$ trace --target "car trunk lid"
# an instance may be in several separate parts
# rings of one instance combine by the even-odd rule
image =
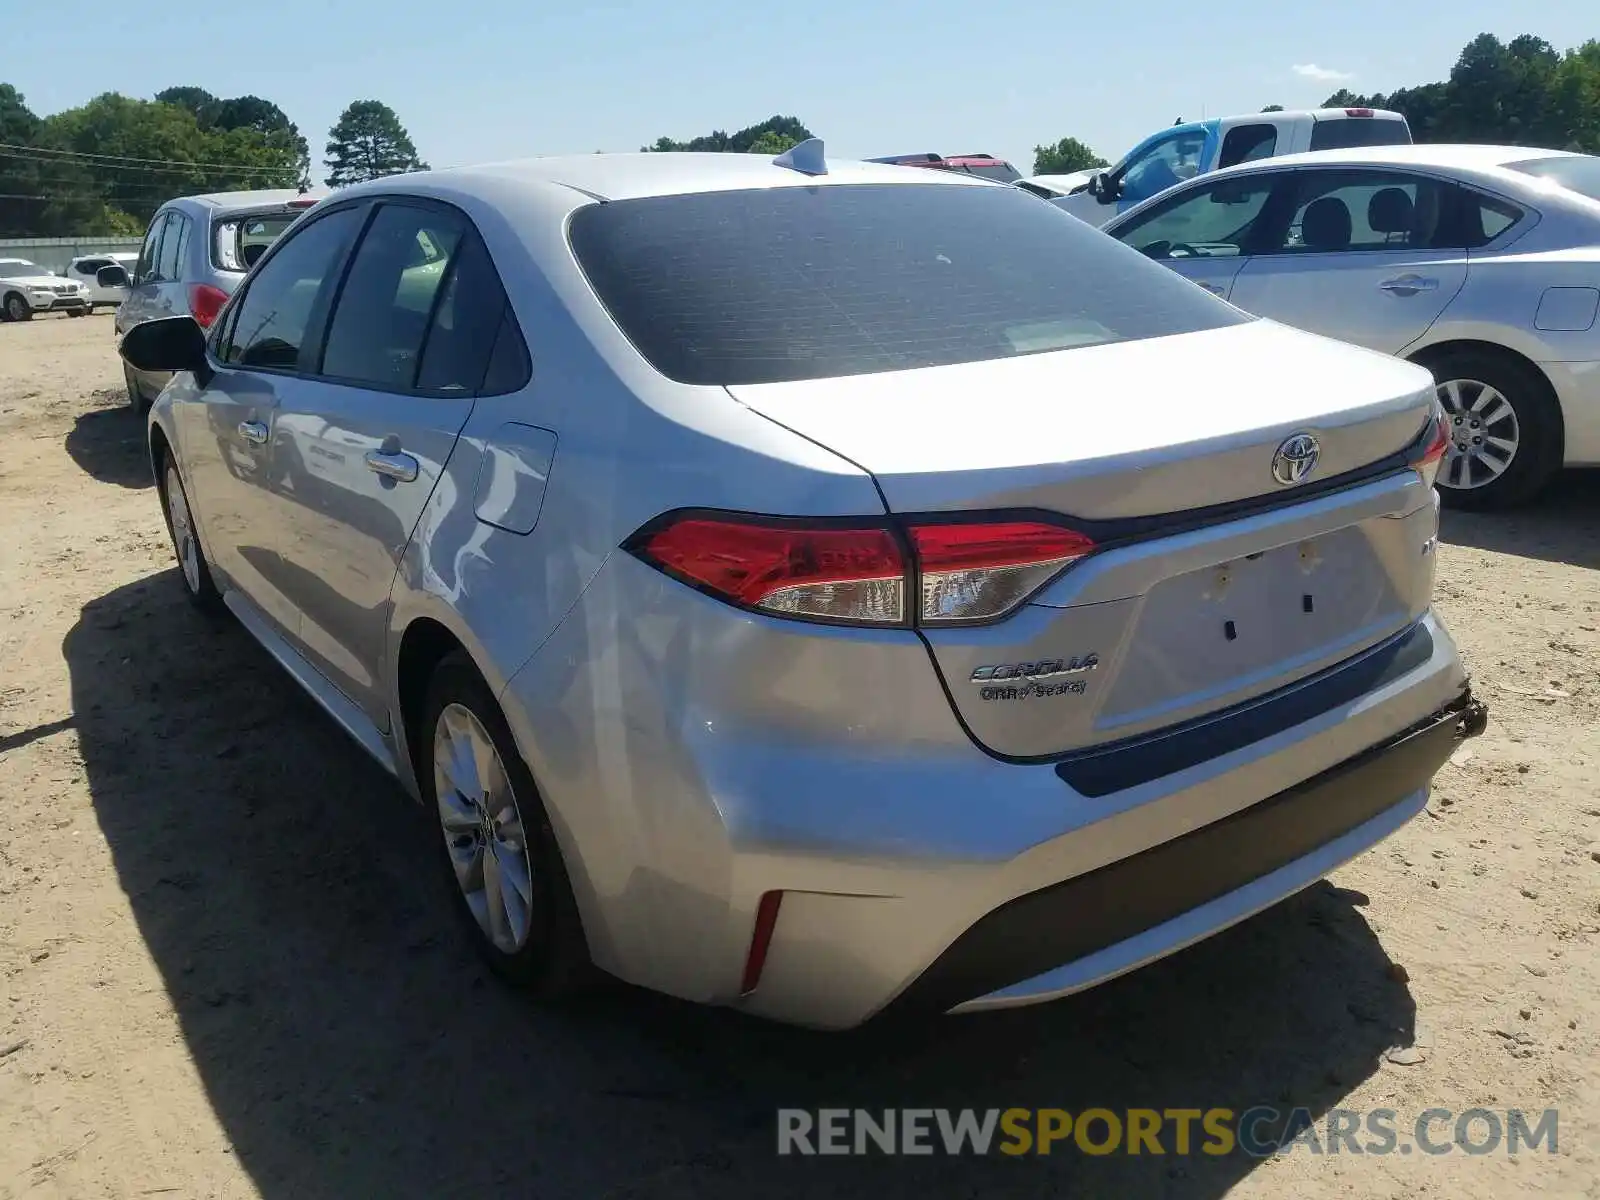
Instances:
[[[1002,756],[1047,757],[1189,721],[1299,680],[1394,636],[1425,613],[1432,583],[1435,512],[1427,486],[1398,456],[1422,433],[1432,407],[1431,379],[1420,368],[1262,321],[1219,330],[948,367],[728,389],[742,403],[851,460],[873,475],[891,512],[908,518],[984,512],[1058,519],[1091,535],[1100,547],[1006,617],[989,625],[923,628],[925,638],[960,716],[980,743]],[[1274,474],[1274,456],[1300,434],[1314,438],[1320,453],[1303,482],[1286,484]]]

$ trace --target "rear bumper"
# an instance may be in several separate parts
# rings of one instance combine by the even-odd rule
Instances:
[[[1483,731],[1487,708],[1467,693],[1413,728],[1302,783],[1213,824],[1097,870],[1012,900],[976,922],[900,995],[891,1008],[941,1011],[1010,1006],[1054,998],[1094,984],[1215,932],[1304,887],[1398,828],[1424,805],[1430,780],[1460,740]]]
[[[1041,952],[1009,958],[966,948],[984,942],[989,914],[1032,907],[1034,894],[1135,875],[1094,876],[1178,842],[1211,829],[1247,840],[1255,822],[1228,823],[1413,733],[1467,696],[1468,679],[1450,635],[1432,613],[1369,654],[1209,721],[1198,736],[1189,726],[1071,762],[1005,763],[981,752],[958,724],[922,650],[904,630],[872,630],[825,638],[781,622],[758,620],[660,578],[637,560],[614,555],[569,618],[501,692],[502,707],[551,813],[596,964],[633,984],[815,1028],[851,1028],[896,1003],[948,1008],[1024,1003],[1094,983],[1216,931],[1314,881],[1420,812],[1445,733],[1424,740],[1421,765],[1372,767],[1328,816],[1285,800],[1271,826],[1307,811],[1317,818],[1272,856],[1261,851],[1232,874],[1206,872],[1147,908],[1128,895],[1105,913],[1076,911]],[[742,979],[763,895],[783,893],[762,975],[746,994]],[[865,697],[863,704],[818,705],[816,697]],[[1211,848],[1188,862],[1239,853]],[[1060,892],[1076,908],[1090,892]]]

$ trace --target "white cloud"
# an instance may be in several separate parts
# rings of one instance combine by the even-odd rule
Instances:
[[[1294,73],[1306,79],[1322,82],[1334,82],[1349,81],[1355,77],[1351,73],[1310,63],[1293,65],[1292,69]]]

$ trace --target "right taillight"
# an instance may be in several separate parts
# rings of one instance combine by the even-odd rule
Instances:
[[[1434,486],[1441,464],[1450,444],[1450,425],[1441,405],[1435,400],[1428,424],[1415,444],[1417,448],[1412,459],[1412,465],[1427,487]]]
[[[900,525],[696,513],[662,518],[631,538],[625,548],[654,567],[729,604],[791,619],[883,626],[969,624],[997,620],[1017,608],[1061,570],[1094,549],[1094,542],[1080,533],[1047,523],[976,519],[915,521]]]
[[[207,284],[192,284],[189,288],[190,308],[192,317],[204,329],[209,328],[229,298],[228,294],[215,286]]]

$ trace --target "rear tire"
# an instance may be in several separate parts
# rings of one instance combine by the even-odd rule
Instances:
[[[89,315],[90,309],[72,309],[67,311],[67,315],[72,318],[80,318]]]
[[[560,1000],[584,991],[596,977],[561,851],[529,770],[521,758],[499,705],[469,659],[459,651],[447,655],[434,670],[418,735],[418,780],[423,801],[438,823],[442,864],[456,912],[479,954],[498,975],[544,1000]]]
[[[1560,407],[1546,381],[1537,372],[1506,356],[1483,350],[1458,350],[1421,362],[1432,370],[1452,439],[1436,483],[1444,506],[1467,511],[1485,511],[1513,507],[1531,500],[1561,468],[1564,450]]]
[[[6,294],[0,302],[0,314],[3,314],[5,320],[16,322],[26,321],[32,318],[32,310],[26,299],[19,293],[12,292]]]

